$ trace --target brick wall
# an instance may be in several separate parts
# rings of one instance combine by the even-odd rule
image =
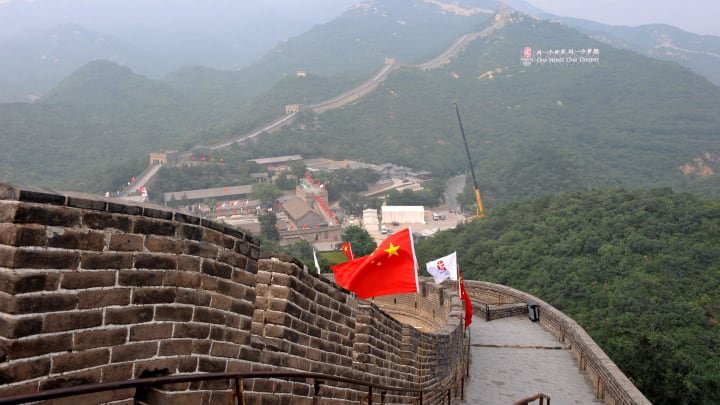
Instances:
[[[596,395],[610,405],[621,404],[651,404],[644,396],[605,353],[577,323],[560,311],[543,301],[529,294],[501,285],[478,281],[465,280],[466,290],[473,300],[506,308],[512,308],[514,304],[526,304],[531,301],[539,305],[539,312],[540,324],[555,335],[562,342],[569,345],[571,351],[576,358],[581,369],[586,372],[596,390]],[[527,315],[527,306],[523,312]]]
[[[462,306],[456,294],[423,280],[421,294],[390,297],[374,302],[364,301],[337,287],[332,281],[307,271],[295,259],[260,251],[254,238],[228,226],[154,206],[125,203],[91,196],[0,184],[0,397],[84,384],[122,381],[149,376],[232,371],[289,370],[319,372],[407,388],[444,389],[459,384],[462,374]],[[319,404],[358,403],[366,393],[362,388],[328,381],[320,385],[318,400],[310,379],[260,379],[243,381],[247,404],[296,403]],[[211,382],[176,384],[151,389],[125,390],[83,396],[67,403],[146,403],[203,404],[230,403],[230,382]],[[425,403],[441,403],[447,393],[438,391],[425,394]],[[413,396],[388,393],[388,402],[412,403]],[[399,321],[393,314],[410,313],[415,324]]]

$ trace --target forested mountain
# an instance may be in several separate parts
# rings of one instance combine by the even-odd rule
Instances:
[[[366,78],[390,56],[407,65],[395,71],[379,89],[350,106],[314,117],[308,114],[298,118],[296,127],[261,139],[259,145],[243,146],[243,153],[265,155],[295,153],[364,160],[376,163],[393,162],[433,172],[439,178],[467,169],[452,104],[459,102],[483,195],[489,205],[559,191],[604,187],[671,186],[703,193],[718,193],[718,114],[719,89],[703,78],[672,63],[660,62],[631,52],[618,50],[562,25],[540,21],[517,14],[505,28],[466,45],[460,55],[438,70],[422,71],[410,65],[437,55],[462,32],[483,30],[494,17],[488,12],[498,4],[491,0],[465,1],[458,10],[436,2],[408,3],[376,0],[362,3],[338,19],[282,44],[249,68],[234,72],[198,67],[182,69],[162,81],[148,79],[110,62],[95,62],[76,72],[37,104],[0,104],[0,140],[4,141],[2,171],[5,181],[102,192],[138,173],[151,150],[184,149],[241,135],[284,113],[284,104],[309,103],[336,96]],[[526,45],[534,49],[595,48],[601,53],[599,64],[521,65],[519,56]],[[294,75],[301,70],[308,74],[302,81]],[[50,151],[57,155],[52,160],[44,157]]]
[[[706,200],[690,194],[672,192],[667,188],[646,191],[600,190],[542,197],[531,202],[510,204],[489,211],[486,218],[469,222],[455,229],[442,232],[417,244],[418,260],[423,263],[456,251],[465,278],[483,280],[511,286],[534,294],[566,313],[582,326],[654,404],[715,404],[720,402],[720,200]]]
[[[320,155],[366,160],[378,163],[390,161],[446,176],[467,169],[467,164],[452,103],[459,103],[483,197],[489,205],[557,192],[602,187],[637,187],[670,186],[717,196],[720,182],[714,173],[719,169],[720,119],[716,109],[720,102],[720,89],[698,75],[673,63],[659,61],[607,46],[565,26],[519,17],[514,22],[487,38],[481,38],[469,44],[459,56],[441,69],[422,71],[409,67],[397,71],[374,93],[351,106],[314,117],[305,117],[305,130],[289,130],[262,139],[258,148],[273,149],[283,154],[298,151],[301,138],[303,154],[309,149]],[[580,64],[535,64],[525,67],[520,62],[520,54],[525,45],[535,49],[582,48],[599,49],[600,63]]]

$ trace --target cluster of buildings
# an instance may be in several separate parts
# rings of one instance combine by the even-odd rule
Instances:
[[[344,215],[341,209],[330,205],[327,191],[324,186],[313,181],[310,175],[299,180],[295,190],[277,199],[272,207],[262,206],[261,202],[252,198],[253,184],[194,190],[185,190],[163,193],[165,205],[172,205],[205,217],[212,218],[259,234],[261,228],[256,216],[269,211],[274,212],[278,220],[277,228],[281,236],[281,244],[289,244],[301,239],[307,240],[322,250],[331,250],[340,245]],[[287,169],[290,162],[300,160],[305,164],[309,173],[347,168],[352,169],[368,168],[377,171],[382,179],[372,187],[371,194],[379,194],[392,189],[421,189],[421,181],[428,178],[429,172],[414,172],[408,168],[391,164],[372,165],[350,161],[336,161],[325,159],[302,159],[300,154],[252,160],[268,170],[252,176],[256,184],[271,183],[276,175]],[[426,223],[424,207],[386,207],[382,208],[381,216],[374,210],[366,210],[360,223],[375,239],[380,240],[396,226],[420,223]]]

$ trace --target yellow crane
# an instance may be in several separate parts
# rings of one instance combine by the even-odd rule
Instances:
[[[473,181],[474,192],[477,204],[477,208],[475,218],[480,219],[485,217],[481,197],[476,178],[470,154],[463,127],[460,116],[459,108],[457,103],[453,103],[456,111],[457,117],[461,132],[465,148],[467,155],[469,166]]]

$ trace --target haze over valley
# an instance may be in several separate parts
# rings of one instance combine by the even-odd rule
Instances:
[[[382,194],[387,201],[449,212],[445,184],[460,180],[455,224],[418,245],[419,257],[429,260],[455,248],[470,278],[489,280],[523,289],[546,299],[579,321],[655,404],[720,402],[720,200],[720,35],[706,25],[696,34],[688,27],[699,15],[718,14],[715,3],[663,2],[659,13],[672,5],[683,29],[637,11],[637,24],[621,26],[555,10],[550,15],[533,0],[413,0],[240,2],[227,0],[196,2],[4,0],[0,8],[0,181],[117,197],[141,193],[130,184],[152,169],[143,186],[150,202],[181,208],[204,205],[203,216],[228,208],[213,199],[188,204],[188,191],[253,187],[263,209],[276,207],[303,180],[307,161],[321,162],[336,169],[311,173],[324,185],[339,226],[384,203],[374,192],[395,180],[401,188]],[[471,222],[477,204],[454,104],[458,107],[488,218]],[[265,249],[281,249],[275,222],[264,228],[252,217]],[[289,252],[311,261],[309,242]],[[653,350],[668,354],[662,358],[648,354]],[[173,162],[158,164],[159,155]]]

